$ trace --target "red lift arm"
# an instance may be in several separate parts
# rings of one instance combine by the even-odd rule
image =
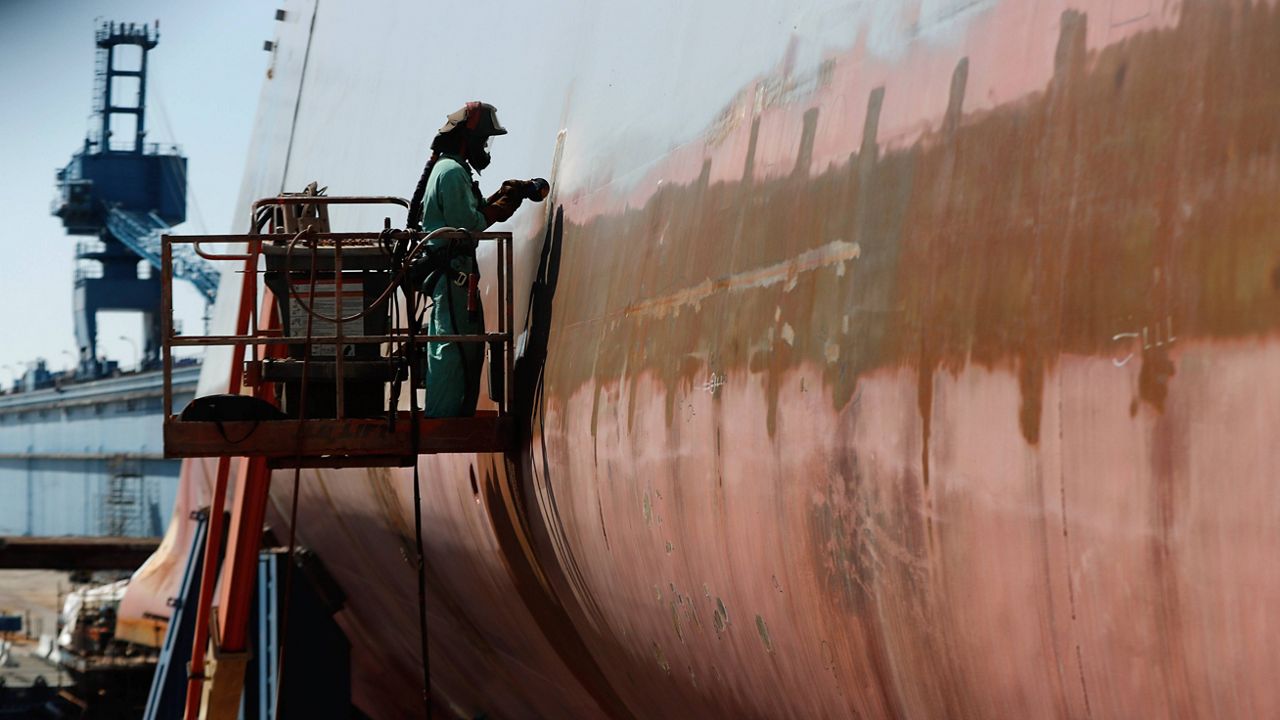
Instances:
[[[195,420],[165,415],[165,453],[167,457],[218,457],[196,618],[185,710],[185,720],[230,720],[237,717],[248,655],[248,622],[273,467],[408,465],[416,462],[417,453],[502,451],[509,439],[509,392],[496,394],[497,411],[477,413],[476,417],[424,420],[390,407],[384,417],[348,417],[344,411],[343,385],[361,369],[340,350],[322,363],[313,380],[333,380],[337,411],[333,417],[298,416],[248,422]],[[239,236],[162,237],[163,352],[165,408],[172,408],[173,347],[230,345],[232,351],[227,393],[241,395],[247,381],[256,399],[277,405],[277,383],[263,377],[264,362],[286,359],[286,347],[307,343],[304,363],[310,363],[315,345],[339,348],[373,345],[381,348],[387,361],[416,341],[482,342],[490,348],[490,362],[501,370],[502,388],[511,388],[513,364],[512,242],[510,234],[437,231],[429,237],[496,243],[497,333],[451,336],[412,335],[407,329],[360,335],[344,334],[345,320],[331,323],[333,336],[313,337],[309,324],[305,339],[281,325],[283,299],[265,289],[258,307],[259,266],[266,247],[277,247],[295,231],[294,242],[306,235],[314,269],[320,249],[329,253],[335,318],[343,318],[343,247],[366,256],[388,237],[418,246],[428,237],[416,232],[327,233],[327,204],[408,203],[398,198],[324,197],[309,193],[257,201],[252,210],[256,220],[271,212],[270,233]],[[188,243],[205,259],[243,264],[235,334],[230,336],[176,336],[172,319],[173,244]],[[224,514],[215,510],[225,507],[234,456],[238,457],[225,559],[215,613],[213,598],[222,546]],[[244,254],[214,254],[201,251],[201,243],[240,243],[247,246]],[[399,274],[387,292],[397,292]],[[302,205],[313,217],[293,211]],[[312,268],[311,292],[317,288]]]

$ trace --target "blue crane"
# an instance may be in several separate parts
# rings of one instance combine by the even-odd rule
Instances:
[[[97,313],[102,310],[138,311],[144,315],[143,368],[158,366],[160,348],[160,235],[186,219],[187,160],[178,146],[145,142],[147,58],[159,39],[158,25],[106,22],[96,30],[97,61],[94,96],[94,121],[80,151],[57,174],[57,193],[52,212],[61,219],[68,234],[94,236],[97,240],[78,244],[75,278],[75,325],[80,354],[77,375],[94,378],[105,374],[111,366],[97,354]],[[174,276],[191,282],[209,303],[217,293],[218,272],[186,246],[173,263]],[[149,273],[138,266],[144,260],[150,267]]]

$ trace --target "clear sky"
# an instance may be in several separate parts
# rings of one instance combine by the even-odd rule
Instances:
[[[257,101],[269,59],[262,42],[274,38],[274,4],[260,0],[0,0],[0,219],[0,383],[10,384],[14,367],[43,356],[54,370],[70,366],[76,346],[72,313],[72,271],[77,238],[64,235],[59,219],[50,215],[55,170],[65,165],[84,139],[91,109],[95,52],[93,34],[99,20],[147,23],[160,20],[160,43],[149,55],[147,141],[179,143],[189,159],[188,221],[178,232],[230,232]],[[133,366],[135,349],[121,334],[139,344],[142,324],[135,314],[101,313],[99,351],[127,368]],[[177,298],[184,323],[199,326],[202,304],[192,289],[182,287]]]

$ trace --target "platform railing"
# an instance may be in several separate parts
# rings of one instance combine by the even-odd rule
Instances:
[[[374,418],[346,418],[344,410],[344,347],[354,345],[384,345],[380,359],[425,355],[428,342],[483,343],[491,347],[490,362],[501,362],[500,368],[490,368],[489,377],[501,372],[502,391],[495,396],[496,411],[476,413],[502,429],[510,410],[513,375],[514,333],[512,267],[514,254],[511,232],[469,232],[447,228],[430,233],[388,229],[381,232],[328,232],[268,233],[191,236],[163,235],[161,239],[163,389],[165,408],[172,408],[173,351],[181,347],[232,347],[232,393],[240,392],[240,378],[253,378],[253,369],[262,367],[261,360],[284,357],[284,345],[333,345],[335,356],[323,358],[332,368],[308,378],[308,385],[333,379],[337,417],[280,420],[298,430],[297,453],[315,452],[322,438],[340,436],[344,431],[378,434],[369,426],[380,421]],[[409,329],[418,291],[408,279],[410,262],[427,251],[429,240],[473,241],[496,245],[496,329],[485,333],[436,335]],[[208,261],[240,263],[244,273],[252,272],[255,278],[242,284],[241,313],[247,313],[247,331],[230,334],[179,335],[174,332],[173,301],[174,264],[178,248],[189,247]],[[292,336],[271,317],[264,323],[260,311],[279,312],[271,302],[260,309],[257,295],[262,289],[260,260],[270,252],[278,255],[284,247],[297,266],[285,269],[285,277],[315,264],[317,250],[331,251],[333,280],[323,281],[331,286],[335,319],[326,335]],[[345,328],[351,301],[343,302],[343,256],[367,269],[370,262],[384,262],[391,282],[377,304],[388,302],[392,296],[410,300],[398,328],[394,315],[385,334],[350,334]],[[255,207],[274,204],[348,204],[358,201],[387,202],[396,198],[286,197],[258,202]],[[180,420],[178,415],[166,415],[166,454],[174,456],[204,456],[218,454],[250,454],[240,448],[217,454],[197,449],[195,442],[186,448],[170,448],[171,426],[192,424]],[[445,429],[450,419],[422,420],[462,438],[465,422]],[[416,363],[410,363],[409,387],[416,399]],[[394,428],[395,415],[405,415],[394,407],[385,408]],[[393,261],[392,247],[399,242],[404,257]],[[316,283],[308,300],[313,306],[321,296]],[[439,443],[420,452],[449,451]],[[303,439],[309,428],[316,430],[313,442]],[[233,251],[213,251],[212,245],[231,246]],[[282,435],[286,428],[271,429],[266,435]]]

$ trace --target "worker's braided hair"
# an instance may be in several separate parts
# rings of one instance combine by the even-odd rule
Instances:
[[[431,144],[432,152],[427,161],[414,191],[409,208],[406,229],[420,229],[424,211],[425,191],[433,169],[440,156],[445,153],[465,155],[467,135],[464,127],[459,126],[446,133],[436,135]],[[480,204],[484,202],[477,183],[473,183],[473,189]]]

